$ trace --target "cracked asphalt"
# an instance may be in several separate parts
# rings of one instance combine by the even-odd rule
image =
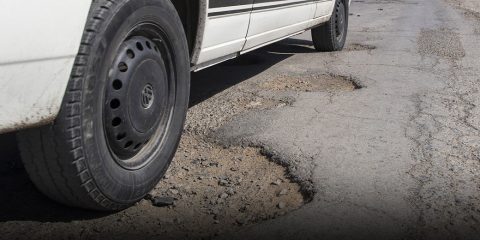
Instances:
[[[191,102],[182,143],[166,178],[151,192],[152,196],[169,194],[175,198],[175,205],[167,208],[157,208],[145,200],[123,212],[111,214],[98,214],[56,205],[36,192],[23,171],[1,165],[0,187],[11,194],[0,196],[0,239],[106,239],[211,239],[480,239],[480,3],[476,0],[352,0],[347,46],[343,52],[317,53],[313,49],[309,32],[258,50],[236,59],[193,74]],[[0,140],[3,148],[15,148],[10,135]],[[14,154],[0,152],[2,158],[13,160],[19,158]]]
[[[368,0],[352,2],[348,42],[354,46],[350,51],[327,54],[295,54],[270,71],[285,71],[291,74],[302,74],[308,72],[328,72],[355,77],[364,87],[356,91],[331,93],[317,92],[299,93],[291,107],[248,113],[222,126],[216,135],[231,144],[252,144],[274,149],[279,157],[287,160],[290,170],[300,177],[311,181],[316,193],[312,202],[286,216],[252,226],[222,239],[469,239],[480,239],[480,93],[480,45],[478,5],[475,1],[429,1],[411,0],[383,1]],[[309,36],[305,34],[297,38],[308,40]],[[357,48],[362,45],[371,47]]]

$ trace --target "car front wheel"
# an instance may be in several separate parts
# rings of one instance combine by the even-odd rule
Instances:
[[[180,18],[171,2],[162,0],[127,0],[123,1],[94,1],[83,37],[81,47],[72,72],[59,114],[53,124],[35,129],[18,132],[18,139],[25,167],[34,184],[46,195],[57,201],[68,205],[97,210],[119,210],[127,207],[141,199],[157,184],[167,169],[177,148],[182,131],[188,104],[190,82],[189,59],[187,43]]]

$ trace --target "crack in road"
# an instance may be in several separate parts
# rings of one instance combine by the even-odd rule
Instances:
[[[436,30],[424,30],[419,38],[419,53],[448,61],[448,67],[440,76],[446,83],[446,87],[436,91],[423,94],[417,94],[413,100],[416,104],[416,111],[411,120],[415,133],[410,139],[416,144],[411,155],[417,162],[408,173],[419,182],[411,203],[416,206],[419,211],[418,223],[420,227],[417,231],[418,236],[423,239],[468,237],[480,234],[480,230],[477,219],[480,219],[480,209],[477,204],[480,200],[479,188],[480,184],[480,174],[470,169],[480,169],[479,161],[472,161],[473,151],[478,151],[468,146],[458,139],[467,136],[480,136],[479,128],[468,121],[473,117],[472,111],[478,106],[470,100],[478,97],[479,90],[476,84],[464,80],[459,73],[464,71],[459,62],[465,55],[458,33],[443,28]]]

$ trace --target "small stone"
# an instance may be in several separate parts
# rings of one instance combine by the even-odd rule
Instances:
[[[285,103],[281,103],[277,105],[276,108],[281,108],[286,106],[286,104]]]
[[[276,186],[281,185],[282,181],[281,179],[277,179],[276,181],[271,183],[273,185],[278,185]]]
[[[219,224],[221,222],[218,220],[214,220],[214,224]]]
[[[236,167],[231,167],[230,170],[236,172],[234,171],[238,171],[238,168]]]
[[[259,106],[260,106],[263,104],[259,101],[253,101],[251,102],[245,107],[250,108],[251,108]]]
[[[175,189],[171,189],[169,190],[172,194],[176,195],[180,192],[179,191]]]
[[[153,195],[149,193],[150,194],[148,194],[143,198],[146,200],[152,200],[153,199]]]
[[[277,206],[279,209],[282,209],[286,207],[286,203],[284,202],[279,202]]]
[[[218,184],[221,186],[225,186],[228,185],[228,181],[224,179],[220,179],[222,180],[219,180]]]
[[[157,197],[159,196],[152,198],[151,201],[153,205],[153,206],[160,207],[170,206],[174,204],[174,198],[172,197]]]
[[[278,196],[286,195],[288,193],[288,189],[282,189],[278,194]]]
[[[232,188],[228,188],[226,192],[227,194],[231,196],[235,194],[235,190]]]
[[[230,195],[226,193],[223,193],[219,195],[219,198],[224,199],[228,197]]]

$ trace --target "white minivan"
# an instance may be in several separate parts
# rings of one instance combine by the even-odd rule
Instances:
[[[97,210],[117,210],[126,208],[144,197],[159,181],[167,169],[177,148],[182,131],[189,101],[190,73],[238,56],[263,46],[311,29],[314,48],[319,51],[337,51],[343,48],[347,33],[350,0],[58,0],[16,1],[0,0],[0,25],[3,33],[0,39],[0,133],[17,131],[17,140],[25,168],[38,189],[54,200],[68,205]]]

